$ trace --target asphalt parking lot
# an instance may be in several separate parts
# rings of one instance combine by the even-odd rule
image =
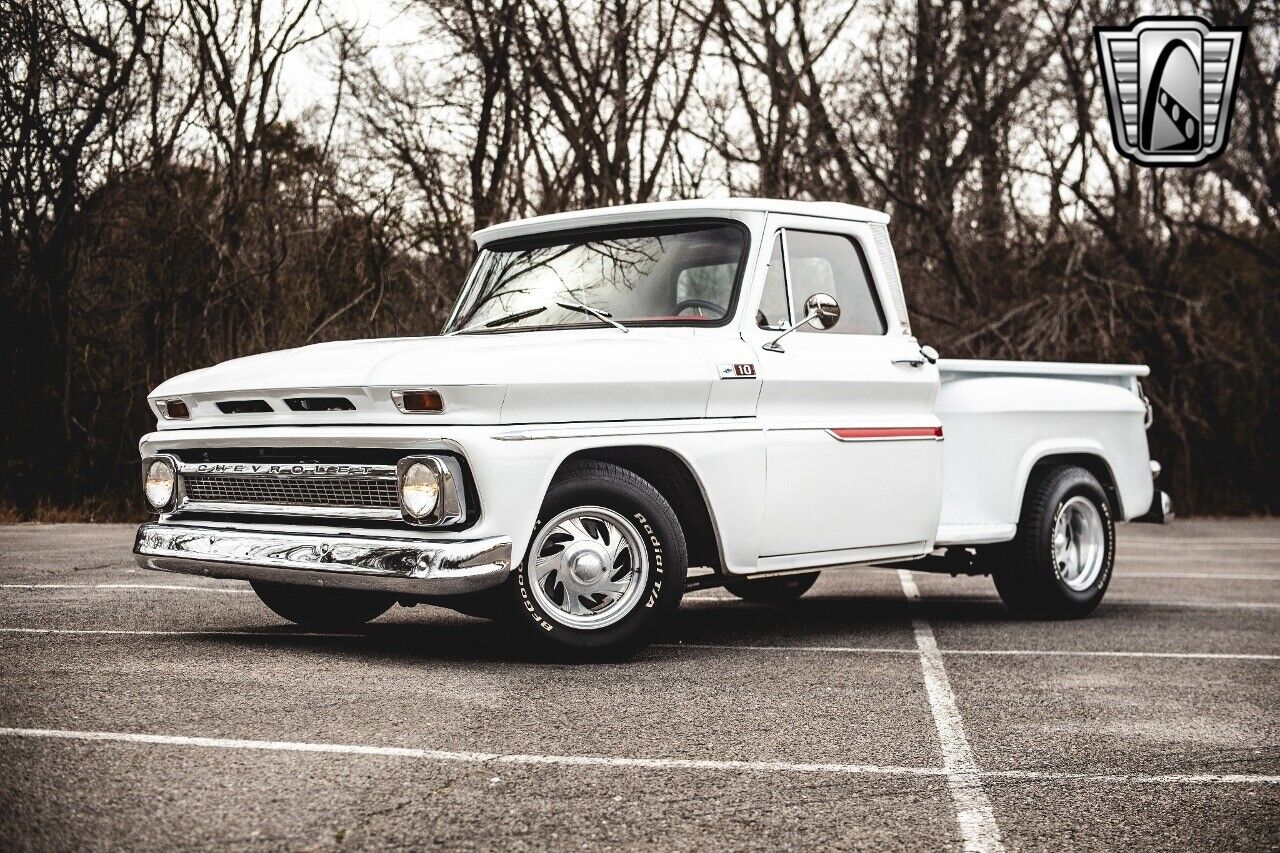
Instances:
[[[243,584],[144,572],[129,557],[132,527],[75,525],[0,527],[0,834],[6,849],[344,848],[627,849],[1279,849],[1280,821],[1280,521],[1191,519],[1166,528],[1122,528],[1117,573],[1105,602],[1092,619],[1068,623],[1019,623],[1006,616],[989,581],[866,569],[827,573],[804,599],[788,607],[749,606],[715,590],[690,597],[661,643],[626,665],[558,665],[523,661],[514,638],[493,624],[430,608],[395,609],[357,636],[303,633],[271,615]]]

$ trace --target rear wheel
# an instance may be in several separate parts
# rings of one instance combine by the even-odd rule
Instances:
[[[546,647],[581,655],[627,658],[648,644],[661,621],[679,605],[688,569],[684,534],[671,507],[651,484],[625,468],[591,459],[568,467],[547,492],[526,558],[508,580],[506,589],[519,615],[518,620]]]
[[[1077,618],[1090,614],[1101,601],[1111,578],[1114,561],[1114,525],[1107,497],[1100,483],[1090,472],[1077,466],[1059,466],[1039,472],[1029,484],[1016,539],[999,550],[993,575],[997,590],[1006,606],[1016,615],[1029,618]]]
[[[749,602],[771,604],[786,603],[796,600],[811,588],[819,577],[819,571],[752,580],[748,579],[725,584],[725,589],[737,597]]]
[[[359,627],[383,614],[395,604],[396,596],[373,592],[261,582],[254,581],[251,585],[262,602],[276,614],[303,627],[320,630],[339,630]]]

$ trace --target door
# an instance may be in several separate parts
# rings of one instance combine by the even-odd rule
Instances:
[[[773,246],[754,321],[745,325],[743,336],[756,350],[762,389],[757,413],[765,430],[767,491],[760,569],[832,564],[924,552],[936,533],[941,500],[941,425],[934,412],[939,371],[921,355],[919,346],[893,312],[868,227],[863,223],[770,215],[766,234]],[[824,316],[781,337],[782,332],[807,315],[806,304]],[[832,299],[838,307],[838,319],[830,309]]]

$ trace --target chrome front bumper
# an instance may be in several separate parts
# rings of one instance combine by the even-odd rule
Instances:
[[[431,541],[399,537],[246,530],[159,522],[140,526],[133,551],[142,568],[215,577],[423,595],[452,595],[482,590],[498,585],[510,574],[512,545],[510,538],[496,538],[468,541]]]

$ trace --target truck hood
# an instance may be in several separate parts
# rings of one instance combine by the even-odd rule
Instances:
[[[239,358],[174,377],[155,388],[149,399],[181,398],[192,411],[190,421],[159,420],[161,429],[217,426],[358,423],[512,424],[662,418],[693,418],[706,416],[721,364],[750,361],[750,348],[734,335],[709,335],[686,329],[633,329],[627,333],[610,328],[333,342]],[[392,390],[438,389],[446,406],[443,414],[409,416],[397,411],[391,399]],[[349,411],[293,411],[285,400],[320,396],[347,398],[355,408]],[[258,399],[271,407],[271,412],[227,414],[217,404]]]

